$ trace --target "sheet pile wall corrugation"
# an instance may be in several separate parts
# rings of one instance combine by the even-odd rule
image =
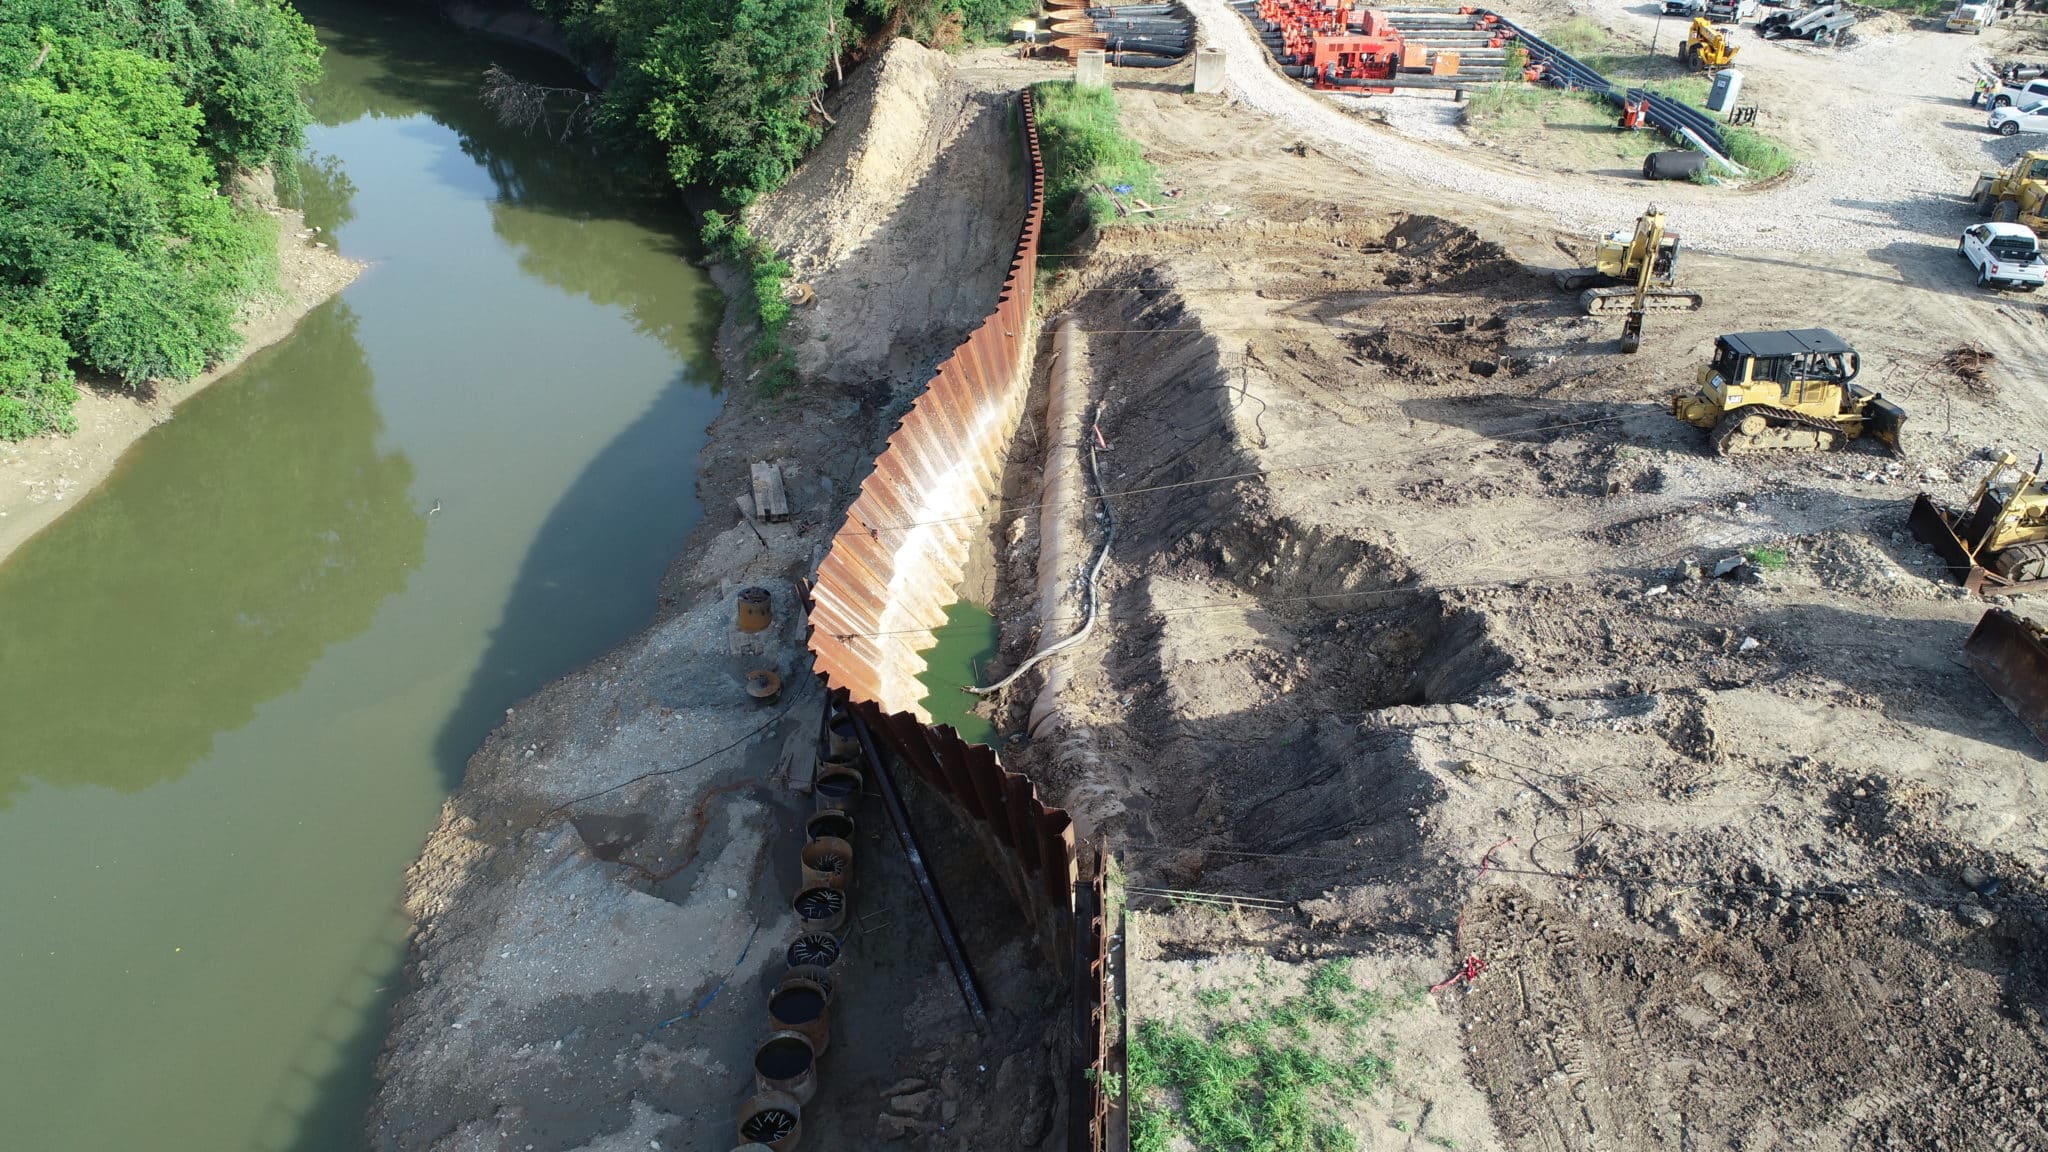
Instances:
[[[849,510],[844,525],[819,568],[812,597],[810,646],[819,672],[855,699],[930,720],[917,703],[925,693],[917,678],[958,584],[973,536],[982,530],[1028,392],[1032,310],[1044,183],[1033,110],[1027,93],[1022,107],[1030,167],[1030,200],[1024,225],[997,308],[944,363],[893,434]]]
[[[1075,831],[1069,814],[1045,803],[1028,777],[1004,769],[993,748],[964,740],[951,726],[933,724],[918,702],[926,693],[918,678],[957,588],[976,533],[984,529],[1031,381],[1033,296],[1043,210],[1044,174],[1031,97],[1022,98],[1023,137],[1029,160],[1029,204],[998,307],[940,368],[887,443],[818,569],[810,594],[810,648],[818,674],[923,781],[943,795],[1001,866],[999,871],[1049,948],[1064,938],[1077,950],[1077,1022],[1092,1021],[1089,1036],[1077,1035],[1076,1066],[1094,1070],[1069,1107],[1089,1118],[1087,1142],[1072,1152],[1099,1152],[1101,1146],[1103,973],[1107,943],[1101,920],[1101,874],[1077,886]]]

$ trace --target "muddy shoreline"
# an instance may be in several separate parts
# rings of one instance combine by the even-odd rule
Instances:
[[[176,408],[235,371],[253,354],[287,338],[305,316],[353,282],[365,266],[339,254],[307,230],[302,212],[268,203],[266,207],[278,224],[278,302],[246,317],[237,326],[245,342],[236,353],[189,382],[157,384],[142,392],[82,385],[75,411],[79,430],[68,436],[47,435],[15,444],[0,443],[0,562],[66,513],[114,473],[126,451],[154,427],[173,418]]]

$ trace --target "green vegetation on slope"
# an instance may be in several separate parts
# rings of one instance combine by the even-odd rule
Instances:
[[[1053,252],[1066,252],[1090,229],[1115,219],[1115,204],[1099,189],[1129,185],[1134,196],[1154,201],[1160,197],[1156,174],[1137,143],[1123,133],[1118,121],[1116,100],[1110,88],[1078,88],[1069,81],[1040,83],[1032,88],[1046,178],[1046,224],[1041,248]]]
[[[239,304],[274,284],[275,226],[265,214],[239,208],[220,191],[223,178],[270,162],[289,172],[307,119],[301,91],[317,77],[319,51],[308,26],[281,0],[11,0],[0,8],[0,440],[72,428],[73,368],[133,386],[154,377],[189,378],[231,350],[238,339],[232,325]]]
[[[561,23],[579,52],[610,64],[613,79],[603,95],[597,122],[615,140],[652,147],[677,187],[708,190],[728,208],[742,208],[782,185],[828,125],[819,98],[836,60],[865,43],[901,32],[938,48],[999,36],[1010,23],[1036,9],[1032,0],[529,0],[533,8]],[[739,266],[748,284],[740,304],[757,326],[754,359],[767,365],[766,386],[775,391],[789,382],[778,345],[789,308],[783,296],[788,266],[733,217],[714,212],[706,219],[706,245]]]
[[[1337,959],[1317,968],[1301,993],[1271,1005],[1257,1003],[1258,990],[1250,987],[1238,993],[1252,1005],[1252,1013],[1199,1031],[1182,1023],[1142,1022],[1133,1037],[1128,1063],[1132,1152],[1165,1152],[1183,1139],[1200,1152],[1349,1152],[1359,1147],[1357,1136],[1331,1115],[1336,1096],[1366,1096],[1391,1074],[1391,1062],[1369,1045],[1363,1031],[1389,1007],[1384,995],[1358,988],[1347,972],[1348,962]],[[1197,996],[1204,1009],[1227,1013],[1231,993],[1216,988]]]
[[[902,29],[936,46],[998,31],[1032,7],[1029,0],[531,0],[534,8],[562,23],[577,48],[612,63],[615,77],[604,96],[600,121],[627,138],[648,140],[659,149],[668,172],[680,187],[712,189],[732,205],[744,205],[784,183],[796,163],[821,135],[826,121],[814,105],[836,56],[885,28]]]

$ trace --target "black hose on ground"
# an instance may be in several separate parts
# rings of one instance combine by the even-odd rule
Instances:
[[[1112,65],[1122,67],[1147,68],[1161,68],[1170,67],[1180,62],[1176,57],[1125,53],[1120,52],[1109,55],[1107,62]]]

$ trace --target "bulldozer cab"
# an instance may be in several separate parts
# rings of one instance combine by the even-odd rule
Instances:
[[[2012,178],[2021,181],[2039,181],[2048,182],[2048,153],[2032,152],[2023,157],[2014,167]]]
[[[1857,353],[1831,332],[1818,329],[1788,331],[1729,334],[1716,338],[1714,359],[1703,369],[1708,378],[1702,383],[1715,393],[1725,409],[1748,403],[1769,403],[1794,409],[1820,403],[1838,409],[1841,389],[1854,379],[1861,366]]]

